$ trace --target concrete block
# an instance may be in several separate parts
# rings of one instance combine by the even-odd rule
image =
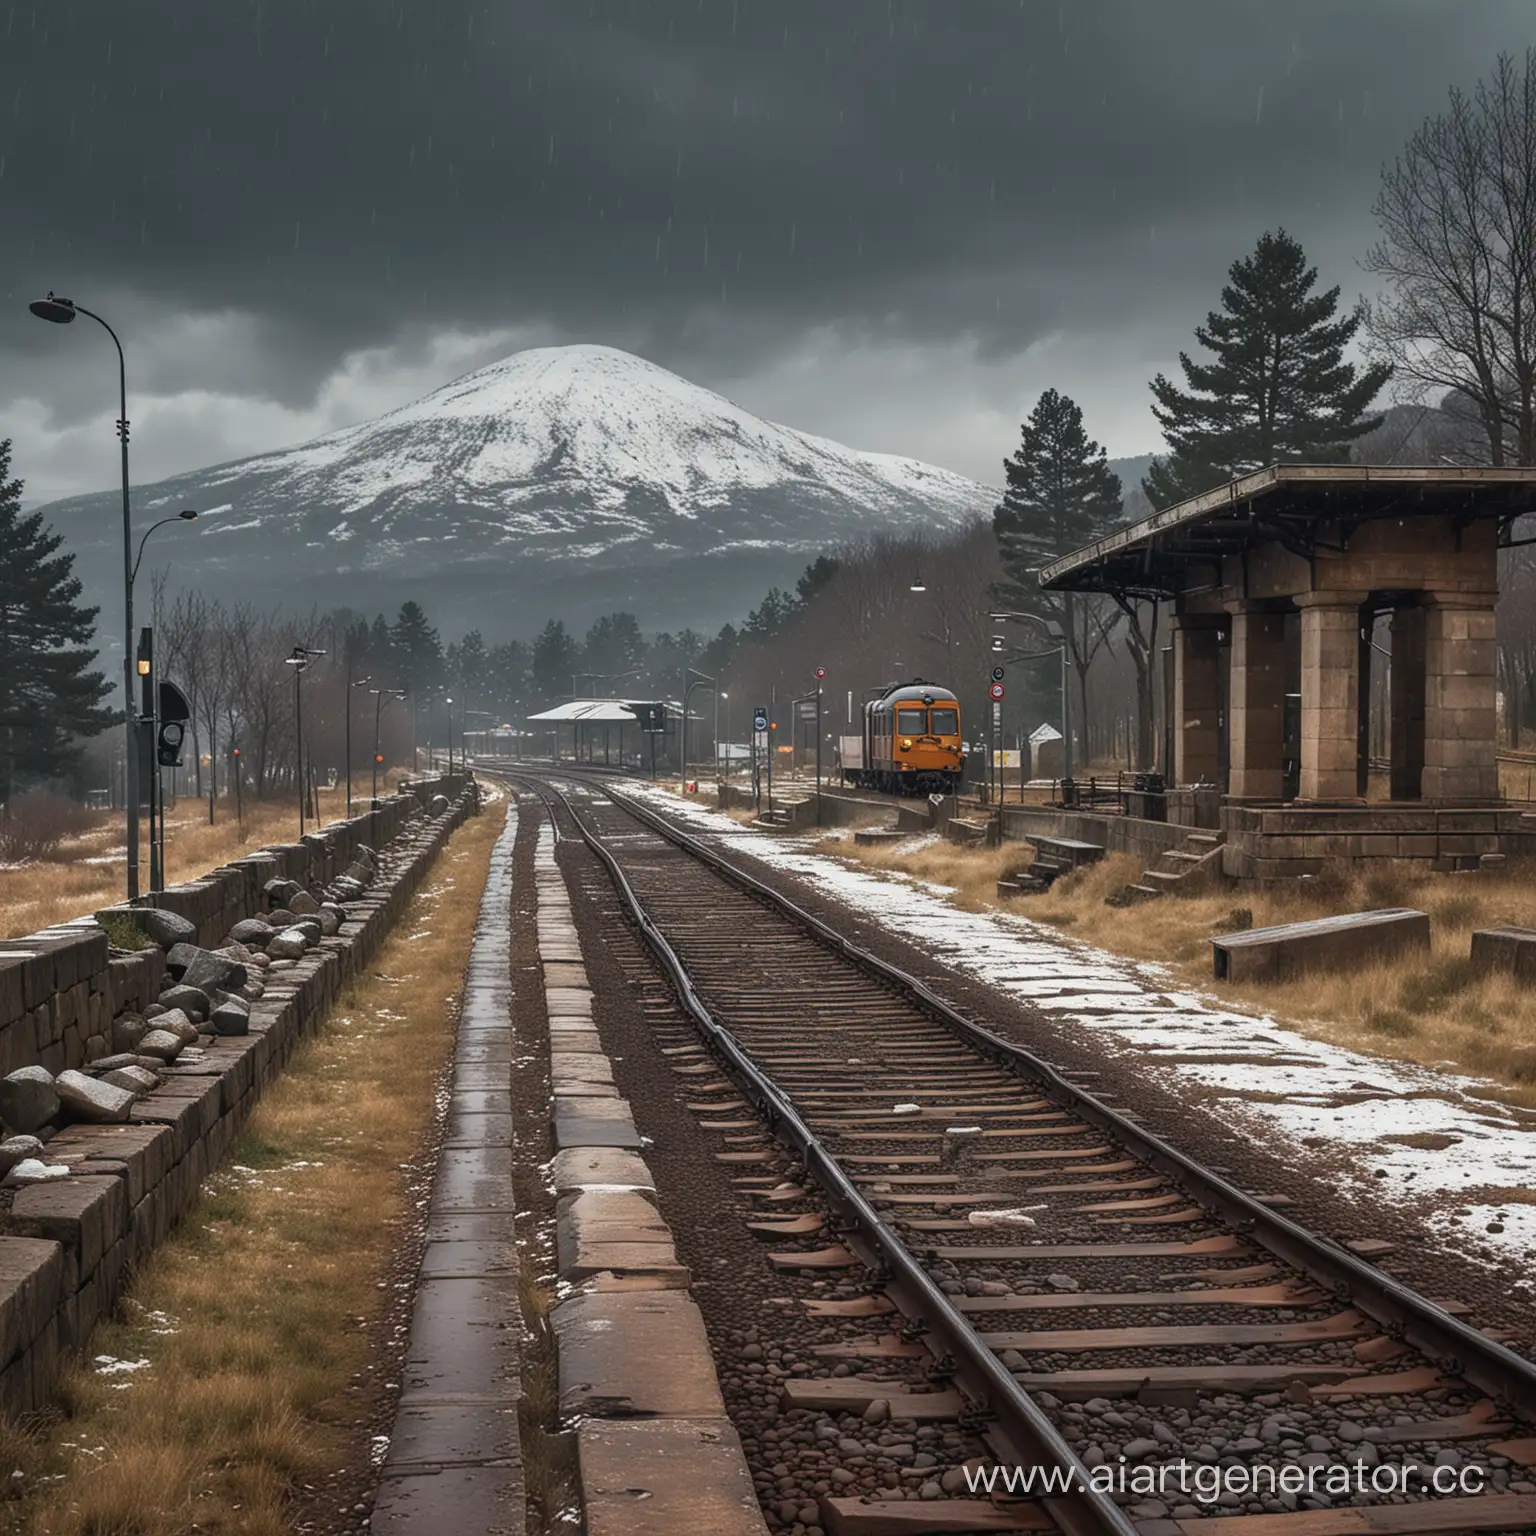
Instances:
[[[432,1210],[439,1213],[460,1210],[514,1210],[511,1148],[506,1146],[482,1146],[466,1148],[444,1148],[440,1155],[433,1186]]]
[[[725,1412],[700,1311],[682,1290],[577,1295],[561,1303],[551,1315],[558,1346],[561,1413],[602,1418],[722,1418]]]
[[[627,1100],[620,1098],[578,1097],[558,1097],[552,1107],[557,1150],[585,1147],[608,1147],[640,1150],[642,1143]]]
[[[654,1197],[655,1187],[650,1172],[641,1157],[631,1151],[608,1147],[584,1147],[562,1150],[553,1161],[551,1175],[557,1198],[586,1189],[637,1189]]]
[[[401,1382],[402,1409],[417,1399],[438,1400],[475,1398],[487,1402],[514,1403],[519,1393],[519,1353],[515,1308],[508,1308],[510,1253],[504,1255],[509,1268],[498,1274],[423,1278],[417,1286],[408,1347]]]
[[[411,1470],[426,1473],[440,1469],[487,1465],[514,1468],[519,1458],[516,1401],[501,1403],[442,1403],[423,1400],[409,1403],[402,1400],[396,1416],[385,1472]],[[460,1528],[437,1526],[439,1536]],[[466,1530],[477,1531],[473,1523]]]
[[[12,1227],[22,1235],[47,1239],[60,1243],[75,1263],[77,1276],[82,1280],[94,1271],[106,1251],[128,1228],[128,1206],[123,1179],[107,1176],[73,1176],[41,1184],[22,1187],[14,1196],[11,1215]]]
[[[12,1362],[42,1333],[53,1314],[65,1287],[64,1250],[58,1241],[45,1238],[7,1236],[0,1239],[0,1361]]]
[[[1237,981],[1278,980],[1311,969],[1346,969],[1416,951],[1428,951],[1430,944],[1428,915],[1412,909],[1382,909],[1224,935],[1212,939],[1215,978]]]
[[[630,1271],[676,1271],[679,1267],[670,1230],[653,1203],[642,1192],[621,1190],[586,1190],[561,1198],[557,1213],[557,1263],[562,1280],[576,1281],[606,1270],[619,1274]]]
[[[682,1531],[708,1532],[710,1536],[766,1536],[766,1528],[737,1432],[724,1417],[636,1421],[589,1421],[578,1433],[578,1454],[587,1536],[673,1536]]]
[[[521,1536],[525,1529],[525,1496],[520,1465],[511,1458],[487,1464],[436,1467],[427,1476],[416,1470],[393,1473],[386,1465],[369,1518],[370,1536],[450,1536],[461,1531],[479,1536]]]
[[[1510,926],[1476,931],[1471,935],[1470,960],[1479,971],[1510,974],[1523,981],[1536,980],[1536,930]]]

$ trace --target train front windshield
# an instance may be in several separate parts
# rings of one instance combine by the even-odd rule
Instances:
[[[897,713],[897,733],[904,736],[924,735],[927,731],[927,712],[922,709],[899,709]]]
[[[931,733],[942,736],[957,735],[959,731],[958,710],[952,707],[934,707],[931,712]]]

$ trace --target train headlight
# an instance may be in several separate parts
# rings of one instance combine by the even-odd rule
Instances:
[[[901,750],[906,751],[910,750],[913,745],[912,739],[904,739],[901,744]]]

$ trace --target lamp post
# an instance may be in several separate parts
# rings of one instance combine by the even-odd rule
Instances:
[[[715,679],[692,668],[685,668],[685,686],[684,690],[681,751],[683,776],[686,781],[688,761],[688,730],[691,693],[696,687],[707,686],[713,690],[717,685]],[[689,677],[695,681],[686,681]]]
[[[721,742],[719,728],[719,704],[723,698],[726,702],[726,734],[728,739],[730,734],[729,719],[729,692],[717,689],[715,695],[715,751],[717,767],[717,777],[721,776],[722,770]]]
[[[1033,660],[1059,653],[1061,661],[1060,690],[1060,708],[1062,747],[1062,777],[1064,781],[1072,777],[1072,751],[1070,738],[1068,664],[1069,649],[1065,637],[1054,636],[1045,622],[1036,615],[1007,612],[993,612],[988,617],[997,622],[1021,622],[1033,625],[1046,640],[1059,640],[1058,644],[1039,651],[1013,653],[1007,660]],[[1001,651],[1004,647],[1003,637],[998,636],[993,639],[993,651]],[[1021,785],[1022,781],[1022,761],[1021,757]]]
[[[303,745],[301,697],[301,684],[302,674],[312,659],[327,654],[322,650],[314,649],[301,645],[296,645],[284,663],[293,668],[295,688],[296,759],[299,795],[299,835],[302,840],[305,833],[305,822],[308,794]]]
[[[369,692],[376,698],[375,726],[373,746],[373,765],[371,795],[373,809],[377,808],[378,767],[380,760],[380,730],[382,703],[385,696],[404,700],[408,695],[405,689],[370,688]]]
[[[126,368],[120,340],[109,324],[100,316],[69,299],[59,298],[50,291],[46,299],[30,303],[31,313],[55,324],[68,324],[80,313],[102,325],[113,341],[119,357],[120,411],[116,425],[121,447],[121,474],[124,598],[125,605],[123,670],[126,746],[124,765],[127,849],[126,878],[128,900],[133,901],[139,897],[139,809],[137,717],[134,702],[134,645],[132,540],[129,486],[129,423],[126,412]]]
[[[371,681],[371,677],[367,676],[353,681],[349,673],[348,687],[345,697],[345,718],[346,800],[346,814],[349,819],[352,813],[352,797],[351,774],[353,759],[351,744],[351,694],[353,690],[367,686]]]

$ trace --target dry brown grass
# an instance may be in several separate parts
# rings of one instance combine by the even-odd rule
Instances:
[[[291,1500],[299,1487],[366,1464],[377,1385],[356,1386],[402,1227],[411,1219],[399,1165],[416,1155],[433,1112],[435,1084],[452,1043],[458,986],[500,816],[495,808],[458,831],[366,978],[350,987],[319,1034],[301,1048],[240,1135],[228,1168],[214,1176],[181,1226],[139,1272],[119,1320],[97,1330],[89,1354],[148,1363],[132,1373],[106,1374],[81,1364],[70,1369],[62,1385],[63,1416],[45,1431],[0,1433],[1,1477],[17,1467],[26,1475],[9,1481],[3,1529],[57,1536],[180,1536],[193,1531],[278,1536],[291,1529]]]
[[[1182,980],[1247,1010],[1269,1013],[1309,1035],[1373,1054],[1484,1073],[1508,1087],[1511,1099],[1536,1106],[1536,993],[1506,977],[1476,976],[1468,961],[1472,930],[1508,924],[1536,928],[1536,867],[1516,862],[1497,873],[1435,874],[1402,864],[1361,872],[1331,869],[1317,880],[1268,888],[1231,888],[1203,897],[1168,898],[1127,909],[1106,906],[1105,898],[1140,877],[1144,861],[1121,853],[1060,880],[1046,894],[1011,899],[1005,910],[1055,926],[1071,936],[1131,958],[1164,963]],[[1395,906],[1418,907],[1431,917],[1432,950],[1427,956],[1336,974],[1317,973],[1274,985],[1216,982],[1212,974],[1210,937],[1245,925],[1244,912],[1259,927],[1339,913]],[[865,865],[952,887],[948,899],[971,911],[997,906],[994,881],[1006,870],[1027,863],[1027,851],[1016,844],[997,851],[943,844],[857,848],[849,837],[836,849]]]
[[[926,835],[910,842],[857,846],[849,830],[835,843],[829,839],[820,850],[850,855],[869,868],[905,873],[927,883],[946,888],[943,893],[954,905],[977,912],[996,905],[996,880],[1015,870],[1025,868],[1031,861],[1031,849],[1015,843],[996,849],[964,846]]]
[[[125,871],[121,812],[99,813],[94,830],[61,846],[56,856],[14,868],[0,868],[0,939],[20,936],[81,916],[123,899]],[[237,821],[233,801],[218,801],[215,824],[209,826],[206,800],[184,799],[167,816],[165,843],[168,883],[191,880],[247,852],[276,843],[294,841],[298,836],[297,797],[291,802],[245,800],[241,821]],[[322,793],[319,805],[322,826],[345,815],[344,790]],[[354,781],[354,813],[366,808],[369,783]],[[148,888],[147,840],[141,853],[141,878]]]

